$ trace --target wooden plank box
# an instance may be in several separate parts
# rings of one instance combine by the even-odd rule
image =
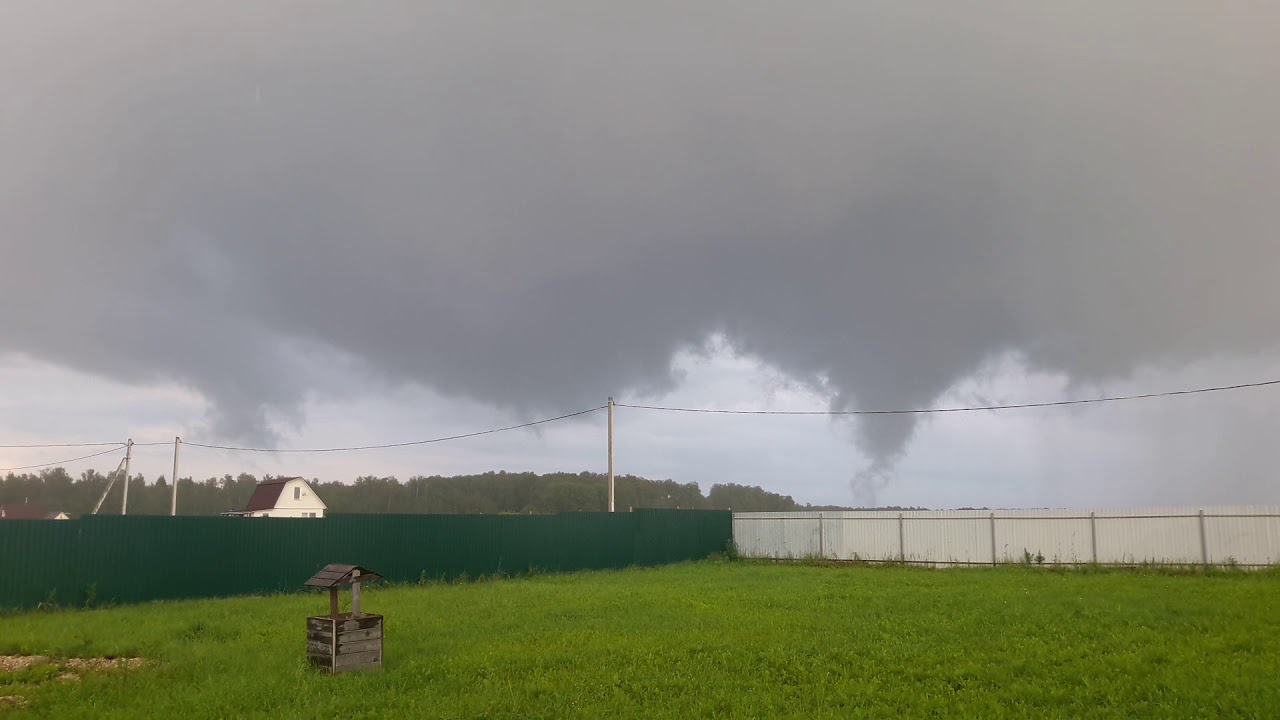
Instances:
[[[355,671],[381,667],[383,654],[383,615],[363,614],[358,617],[347,615],[333,616],[313,616],[307,618],[307,646],[309,663],[332,673]]]

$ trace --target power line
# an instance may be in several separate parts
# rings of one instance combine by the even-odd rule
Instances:
[[[88,455],[42,464],[4,468],[0,468],[0,472],[19,470],[34,469],[50,467],[64,464],[95,457],[119,451],[119,446],[106,450]]]
[[[615,403],[616,407],[661,411],[693,413],[745,415],[818,415],[827,416],[928,414],[1033,408],[1112,402],[1195,394],[1280,385],[1280,379],[1267,381],[1155,393],[1034,403],[923,409],[913,409],[822,411],[731,410],[723,409],[671,407]]]
[[[1102,403],[1188,395],[1280,385],[1280,379],[1274,380],[1153,393],[1031,403],[920,409],[840,410],[816,410],[800,411],[778,410],[739,410],[677,407],[616,403],[614,407],[659,411],[710,414],[746,415],[839,416],[928,414],[1037,408]],[[572,413],[515,425],[468,433],[414,441],[360,446],[296,449],[229,446],[183,441],[184,445],[210,449],[246,452],[291,453],[319,453],[342,452],[416,446],[487,435],[535,426],[584,415],[606,409],[607,404]],[[0,445],[3,449],[19,449],[111,446],[109,450],[52,463],[0,469],[2,471],[41,468],[103,455],[124,447],[124,442],[104,443],[75,443]],[[169,446],[171,441],[160,442],[134,443],[134,447]]]
[[[602,410],[608,406],[601,406],[559,416],[516,425],[450,436],[406,442],[363,446],[302,449],[261,448],[216,445],[191,442],[184,440],[182,445],[212,449],[251,452],[288,453],[327,453],[392,448],[421,445],[480,436],[540,425],[583,415]]]
[[[92,447],[111,446],[124,447],[124,443],[118,442],[93,442],[89,443],[66,443],[44,444],[0,444],[0,449],[28,449],[51,448]]]

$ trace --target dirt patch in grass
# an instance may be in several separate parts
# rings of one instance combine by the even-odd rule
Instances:
[[[0,655],[0,672],[14,672],[28,668],[37,665],[49,663],[49,659],[44,656],[12,656]]]
[[[65,682],[78,681],[87,673],[119,669],[140,667],[144,662],[141,658],[102,657],[98,658],[57,658],[40,655],[0,655],[0,686],[21,687],[33,687],[52,680]],[[0,698],[21,698],[14,694]],[[4,700],[12,705],[17,700]]]
[[[123,668],[138,668],[145,662],[140,658],[124,658],[114,657],[92,658],[75,658],[61,659],[38,655],[27,656],[23,655],[15,656],[0,655],[0,672],[15,672],[41,665],[52,665],[72,671],[98,671]]]
[[[127,658],[106,657],[102,658],[73,658],[61,661],[58,663],[71,670],[96,671],[124,668],[136,668],[141,666],[144,662],[142,658]]]
[[[28,691],[51,681],[66,682],[77,682],[87,673],[127,668],[132,669],[142,666],[145,661],[140,658],[104,657],[94,658],[59,658],[41,655],[0,655],[0,688],[9,691]],[[0,711],[26,707],[29,698],[20,694],[0,695]]]

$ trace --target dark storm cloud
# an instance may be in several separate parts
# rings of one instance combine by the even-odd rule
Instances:
[[[317,384],[290,343],[318,344],[361,360],[371,372],[530,412],[568,410],[671,385],[671,354],[716,334],[802,381],[830,389],[834,408],[922,406],[1002,352],[1021,352],[1031,365],[1083,380],[1123,376],[1141,363],[1179,363],[1217,352],[1253,353],[1280,340],[1274,276],[1279,263],[1280,55],[1274,45],[1277,5],[1141,4],[668,3],[491,5],[471,3],[259,3],[247,8],[128,3],[91,11],[45,3],[8,7],[0,27],[0,222],[6,290],[0,347],[119,378],[179,378],[214,400],[225,436],[261,434],[264,408],[289,408]],[[880,478],[914,431],[910,417],[866,422],[858,435]]]

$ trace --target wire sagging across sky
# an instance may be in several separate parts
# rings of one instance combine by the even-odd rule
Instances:
[[[584,415],[605,409],[608,406],[600,406],[555,417],[504,427],[449,436],[404,442],[359,446],[301,449],[260,448],[216,445],[182,441],[182,445],[213,449],[249,452],[282,453],[319,453],[342,452],[415,446],[492,434],[540,425]]]
[[[1048,407],[1100,403],[1187,395],[1280,385],[1280,379],[1267,381],[1154,393],[1031,403],[922,409],[841,410],[811,411],[763,410],[739,410],[673,407],[615,403],[615,407],[672,412],[743,415],[819,415],[823,416],[928,414],[985,411]]]
[[[706,408],[694,408],[615,403],[614,407],[646,410],[689,413],[735,415],[846,416],[929,414],[1006,410],[1104,403],[1200,394],[1280,385],[1280,379],[1274,380],[1153,393],[1043,402],[920,409],[822,410],[737,410]],[[219,445],[183,440],[184,446],[239,452],[278,453],[326,453],[384,449],[424,445],[487,435],[536,426],[585,415],[607,409],[607,404],[567,414],[498,428],[413,441],[355,446],[290,449]],[[48,467],[104,455],[125,448],[124,442],[101,442],[10,445],[0,445],[0,449],[20,449],[110,446],[107,450],[61,461],[9,468],[0,468],[0,472]],[[135,447],[171,445],[172,441],[135,443]]]
[[[567,414],[509,426],[448,436],[413,441],[359,446],[296,449],[274,448],[260,448],[218,445],[186,441],[180,443],[185,446],[232,451],[272,453],[324,453],[382,449],[422,445],[487,435],[536,426],[584,415],[602,410],[608,406],[600,406]],[[112,443],[79,443],[34,445],[0,445],[0,448],[25,448],[77,447],[111,445],[109,449],[87,455],[45,463],[5,468],[0,468],[0,472],[45,468],[96,457],[124,449],[127,443],[116,442]],[[132,444],[136,447],[170,445],[172,442],[147,442]]]
[[[117,443],[115,447],[110,448],[106,450],[91,454],[47,463],[15,467],[0,468],[0,472],[5,472],[17,470],[22,470],[46,468],[104,455],[122,450],[124,447],[124,443]]]
[[[115,446],[124,447],[125,443],[116,441],[117,442],[94,442],[72,443],[32,444],[0,444],[0,449],[34,449],[53,448],[94,447]]]

